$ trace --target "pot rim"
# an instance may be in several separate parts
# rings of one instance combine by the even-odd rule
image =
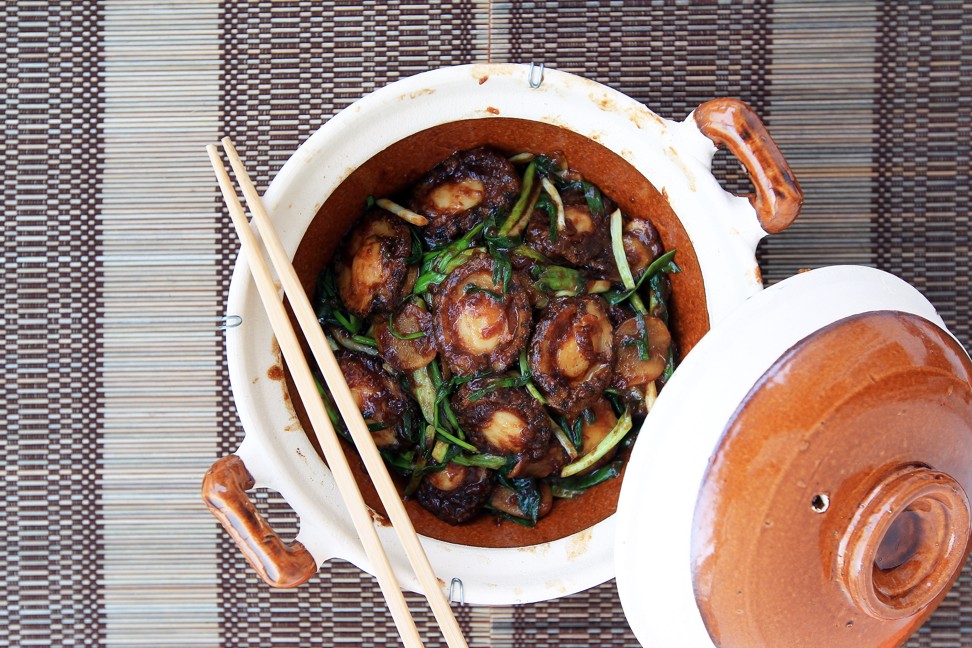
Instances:
[[[291,258],[312,219],[333,190],[371,156],[407,136],[442,123],[479,118],[510,117],[552,123],[599,142],[632,164],[666,197],[695,246],[704,279],[710,320],[713,324],[762,287],[753,251],[763,233],[748,200],[725,192],[709,171],[715,147],[698,129],[691,115],[682,123],[665,120],[628,96],[587,79],[547,69],[540,88],[530,87],[528,66],[505,64],[479,64],[439,69],[395,82],[346,107],[305,141],[282,167],[266,192],[264,203]],[[229,378],[246,437],[238,450],[259,487],[275,489],[290,503],[300,519],[299,539],[319,564],[338,556],[368,571],[368,562],[340,502],[332,479],[301,428],[281,382],[269,377],[281,362],[244,258],[240,257],[232,276],[226,313],[243,317],[243,324],[226,332]],[[445,581],[457,576],[464,582],[465,602],[480,604],[525,603],[564,596],[604,582],[614,576],[613,553],[616,514],[593,526],[566,538],[535,546],[504,549],[468,547],[424,537],[420,538],[437,574]],[[379,533],[403,587],[421,591],[390,528],[379,525]]]

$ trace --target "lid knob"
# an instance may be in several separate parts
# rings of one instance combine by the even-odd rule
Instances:
[[[843,587],[860,610],[875,619],[900,619],[912,616],[934,601],[951,582],[962,565],[970,532],[970,506],[966,493],[958,482],[950,476],[922,465],[905,465],[885,473],[869,491],[851,519],[842,537],[837,554],[837,567]]]

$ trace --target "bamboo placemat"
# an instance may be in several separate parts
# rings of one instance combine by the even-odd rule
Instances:
[[[750,3],[534,2],[233,2],[197,1],[23,2],[0,7],[4,25],[4,291],[3,468],[5,540],[0,643],[13,646],[80,645],[152,646],[395,645],[393,627],[374,582],[343,562],[328,563],[305,587],[275,592],[261,584],[198,500],[199,479],[214,459],[235,450],[242,436],[230,395],[219,323],[237,248],[202,147],[224,133],[233,136],[259,187],[264,188],[292,151],[324,121],[365,93],[404,76],[442,66],[472,62],[537,62],[592,78],[644,102],[661,116],[681,119],[700,103],[716,96],[740,96],[763,117],[803,185],[807,199],[798,223],[760,247],[764,278],[773,283],[805,267],[850,263],[882,267],[912,282],[930,298],[965,346],[972,345],[970,218],[972,28],[969,2],[754,2]],[[460,608],[457,612],[473,646],[634,646],[612,583],[558,601],[506,608]],[[908,647],[972,647],[972,571],[967,567],[957,586]],[[254,495],[276,529],[295,532],[293,514],[271,493]],[[746,187],[737,164],[720,154],[718,168],[730,190]],[[431,616],[422,611],[419,623],[432,638]]]

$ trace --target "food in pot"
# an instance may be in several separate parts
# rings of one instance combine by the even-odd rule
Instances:
[[[543,311],[533,335],[529,356],[530,369],[537,384],[547,400],[548,405],[573,420],[600,398],[611,379],[615,355],[612,326],[605,301],[598,295],[557,298],[551,301]]]
[[[384,371],[378,361],[366,355],[342,350],[336,356],[338,364],[347,382],[356,404],[361,411],[377,446],[382,449],[398,448],[409,434],[405,428],[406,419],[414,418],[416,409],[413,401],[407,396],[401,386],[391,375]]]
[[[448,242],[471,229],[484,220],[493,212],[506,212],[510,209],[520,193],[520,179],[513,166],[505,157],[490,149],[483,147],[455,153],[428,172],[410,192],[408,203],[411,210],[428,218],[429,222],[422,233],[427,245],[434,246]]]
[[[556,507],[556,499],[582,496],[587,489],[619,475],[636,421],[645,415],[675,367],[676,351],[668,325],[669,273],[679,271],[647,214],[625,215],[614,201],[570,168],[561,153],[507,155],[482,147],[450,155],[400,195],[370,199],[362,217],[343,240],[332,264],[319,277],[316,299],[317,313],[360,408],[388,465],[403,477],[404,493],[448,524],[463,524],[485,513],[531,527]],[[325,390],[321,388],[333,420],[340,422]]]
[[[526,234],[526,243],[552,260],[577,266],[584,266],[610,250],[608,215],[616,208],[613,202],[605,197],[592,185],[579,182],[567,186],[564,191],[553,194],[544,191],[538,200],[540,208],[536,209],[529,223]],[[558,207],[563,209],[563,223],[558,220],[556,236],[550,237],[550,209],[559,214]]]
[[[491,498],[495,488],[494,472],[482,467],[468,466],[447,462],[441,469],[428,473],[420,484],[416,496],[421,505],[443,520],[451,524],[460,524],[468,521],[479,515],[487,501]]]
[[[463,384],[451,398],[452,408],[457,414],[460,425],[473,445],[491,454],[515,457],[517,461],[541,459],[547,454],[552,437],[550,418],[523,387],[513,386],[494,387],[498,384],[517,383],[516,377],[477,378]]]
[[[335,262],[338,289],[342,300],[348,311],[359,317],[365,318],[372,314],[389,310],[400,302],[403,295],[407,273],[406,257],[409,251],[409,230],[402,220],[383,210],[373,210],[367,214],[354,229],[342,248]]]
[[[392,313],[376,316],[373,323],[374,336],[378,351],[382,358],[395,372],[406,373],[420,369],[435,359],[437,352],[432,335],[432,319],[428,311],[410,300],[403,304]]]
[[[435,293],[433,322],[436,346],[440,350],[447,368],[451,373],[462,376],[471,376],[504,370],[514,362],[526,346],[531,330],[532,310],[522,278],[513,272],[506,282],[495,281],[498,265],[486,252],[479,252],[450,273]]]

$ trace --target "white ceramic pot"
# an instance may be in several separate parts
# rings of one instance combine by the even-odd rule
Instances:
[[[514,119],[550,124],[592,140],[625,161],[666,198],[696,254],[704,291],[707,323],[714,326],[762,287],[753,252],[767,228],[781,230],[795,215],[800,197],[760,188],[767,161],[761,154],[763,145],[776,148],[760,134],[760,150],[742,156],[763,195],[754,200],[725,192],[710,172],[716,147],[710,137],[733,130],[714,118],[707,123],[715,129],[706,136],[692,115],[682,121],[664,120],[633,99],[592,81],[547,69],[537,88],[530,81],[537,72],[520,65],[474,65],[436,70],[391,84],[356,102],[328,121],[295,152],[271,182],[264,201],[285,248],[293,255],[312,220],[332,193],[354,172],[377,153],[415,133],[461,120]],[[371,569],[342,505],[331,476],[301,428],[279,376],[280,358],[245,260],[239,258],[230,287],[227,314],[242,316],[242,325],[226,332],[230,380],[246,437],[237,452],[253,479],[254,485],[279,491],[300,518],[299,541],[318,565],[335,557],[347,560],[367,571]],[[592,527],[561,539],[531,547],[487,549],[422,538],[423,545],[440,580],[461,579],[467,604],[515,604],[561,597],[596,585],[614,577],[615,515]],[[390,528],[378,526],[399,579],[406,588],[419,588]],[[773,223],[778,198],[791,213]],[[786,169],[781,176],[796,188]],[[724,110],[718,118],[732,118]],[[667,399],[667,387],[658,403]]]

